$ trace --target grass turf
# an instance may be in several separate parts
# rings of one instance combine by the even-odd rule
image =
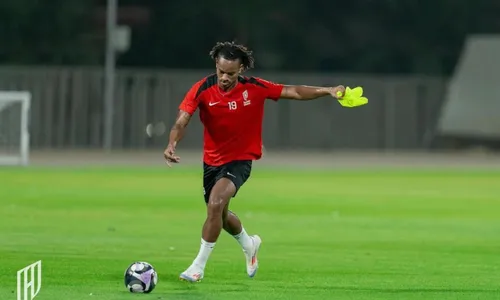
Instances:
[[[43,260],[43,285],[37,300],[82,299],[324,299],[499,299],[500,292],[500,172],[472,171],[354,171],[345,172],[272,171],[255,168],[251,178],[232,202],[231,208],[239,214],[249,232],[260,234],[263,240],[260,256],[260,271],[254,279],[247,278],[242,253],[237,243],[223,232],[209,261],[203,282],[195,284],[178,281],[178,276],[191,262],[199,249],[200,231],[205,216],[201,185],[201,170],[170,169],[24,169],[0,168],[0,212],[1,244],[0,299],[15,299],[16,271],[39,259]],[[153,264],[159,274],[159,285],[150,295],[130,294],[123,285],[123,272],[130,263],[137,260],[144,260]]]

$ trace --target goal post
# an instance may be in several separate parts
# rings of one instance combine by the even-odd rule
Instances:
[[[29,165],[30,140],[29,133],[29,117],[31,101],[31,93],[27,91],[0,91],[0,165]]]

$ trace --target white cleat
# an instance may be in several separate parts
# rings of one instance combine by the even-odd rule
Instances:
[[[255,235],[250,237],[253,241],[254,246],[251,253],[246,253],[248,252],[244,251],[246,259],[247,269],[247,273],[250,278],[254,277],[257,272],[258,268],[258,260],[257,255],[262,242],[260,237],[257,235]]]
[[[204,271],[200,268],[196,266],[190,266],[188,269],[180,274],[180,280],[182,280],[192,282],[198,282],[202,280],[204,276]]]

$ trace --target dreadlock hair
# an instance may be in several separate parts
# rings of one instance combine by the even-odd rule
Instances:
[[[229,60],[234,60],[239,59],[243,66],[243,72],[254,67],[254,63],[255,61],[253,56],[253,52],[248,49],[244,46],[233,42],[217,42],[210,52],[210,57],[216,62],[218,58],[222,57]]]

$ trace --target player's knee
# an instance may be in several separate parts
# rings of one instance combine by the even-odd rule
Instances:
[[[208,213],[208,214],[212,216],[222,216],[224,209],[228,201],[228,200],[223,197],[220,195],[214,195],[210,197],[207,207]]]

